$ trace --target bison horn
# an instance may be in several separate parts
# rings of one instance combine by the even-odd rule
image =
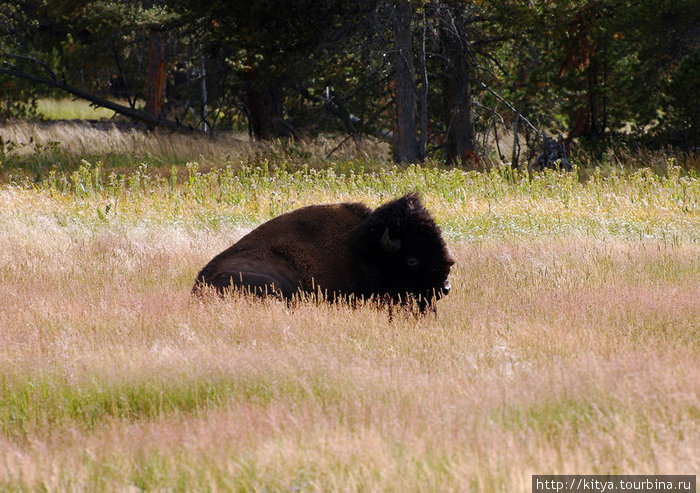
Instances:
[[[380,240],[381,244],[382,250],[388,253],[392,253],[398,251],[401,247],[401,240],[391,240],[389,233],[389,229],[387,226]]]

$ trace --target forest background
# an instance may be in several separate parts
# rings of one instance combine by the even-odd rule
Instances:
[[[423,162],[426,158],[471,169],[494,163],[556,165],[568,153],[584,152],[598,160],[609,150],[671,149],[685,154],[700,147],[700,11],[695,0],[652,0],[444,1],[424,2],[364,0],[354,2],[302,0],[294,1],[90,0],[69,1],[23,0],[0,4],[0,98],[2,119],[36,117],[38,98],[73,95],[148,125],[213,134],[235,130],[262,141],[291,137],[298,141],[329,133],[342,133],[356,143],[368,135],[390,142],[395,162]]]

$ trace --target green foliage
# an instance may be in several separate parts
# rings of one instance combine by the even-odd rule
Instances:
[[[15,119],[22,119],[35,120],[40,118],[40,114],[38,110],[37,93],[36,88],[26,83],[17,82],[9,79],[0,77],[0,120]]]
[[[684,56],[698,46],[699,40],[694,28],[700,21],[696,1],[669,2],[658,0],[643,2],[621,2],[604,0],[599,2],[567,1],[533,3],[528,17],[522,14],[528,34],[504,45],[498,52],[497,58],[506,71],[499,84],[503,94],[540,127],[568,134],[569,140],[577,139],[600,160],[607,148],[618,148],[625,146],[676,144],[669,131],[682,131],[683,124],[663,108],[669,86],[666,82]],[[497,102],[491,100],[489,104],[498,107]],[[665,131],[651,131],[657,126]]]
[[[668,97],[666,109],[667,113],[664,119],[667,124],[667,132],[675,132],[678,143],[684,148],[700,151],[700,47],[692,53],[684,57],[676,70],[672,73],[667,92]]]

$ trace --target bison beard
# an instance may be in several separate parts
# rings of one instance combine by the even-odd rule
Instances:
[[[453,261],[448,252],[439,228],[416,194],[408,194],[372,210],[361,203],[348,203],[308,206],[277,217],[261,225],[210,261],[198,275],[192,291],[200,294],[208,285],[221,293],[232,288],[263,296],[271,293],[289,300],[300,293],[319,294],[330,300],[360,298],[407,304],[416,303],[421,310],[432,307],[435,300],[448,293],[450,289],[448,277]]]

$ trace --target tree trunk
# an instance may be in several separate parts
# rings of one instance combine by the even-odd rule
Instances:
[[[518,110],[515,117],[513,127],[513,144],[511,162],[511,166],[514,168],[518,168],[519,166],[520,146],[519,141],[519,127],[520,113]]]
[[[147,94],[145,111],[154,115],[159,116],[161,112],[164,100],[165,77],[166,44],[162,33],[152,31],[149,35],[149,51],[147,81]]]
[[[274,138],[289,136],[288,128],[283,124],[283,108],[281,87],[279,81],[270,81],[259,76],[259,69],[252,69],[248,74],[247,102],[250,128],[255,139],[260,140],[270,140]]]
[[[591,58],[591,62],[588,69],[588,86],[590,118],[590,132],[592,140],[596,141],[601,137],[601,132],[599,114],[599,89],[597,56],[594,54]]]
[[[440,34],[445,48],[445,63],[443,93],[447,119],[446,154],[448,163],[473,166],[476,158],[475,152],[475,134],[473,121],[471,100],[472,94],[469,57],[467,52],[466,41],[461,39],[460,35],[454,31],[454,26],[442,26]]]
[[[589,123],[590,127],[590,144],[595,156],[599,158],[602,157],[604,146],[605,123],[606,119],[604,112],[605,110],[603,90],[600,73],[600,51],[594,50],[591,55],[590,64],[588,68],[588,88],[590,119]]]
[[[396,162],[416,162],[420,161],[417,138],[416,113],[416,91],[412,49],[412,9],[409,0],[401,0],[396,7],[392,23],[394,42],[395,90],[395,104],[393,142],[393,157]]]
[[[207,107],[208,101],[206,81],[207,74],[206,71],[206,63],[204,51],[202,47],[199,48],[202,50],[201,55],[201,117],[203,125],[203,130],[205,133],[209,132],[209,126],[207,118]]]
[[[424,8],[423,12],[420,53],[421,86],[419,96],[419,111],[420,131],[418,155],[422,162],[426,156],[426,148],[428,132],[428,79],[426,53],[426,36],[427,24],[425,10]]]

